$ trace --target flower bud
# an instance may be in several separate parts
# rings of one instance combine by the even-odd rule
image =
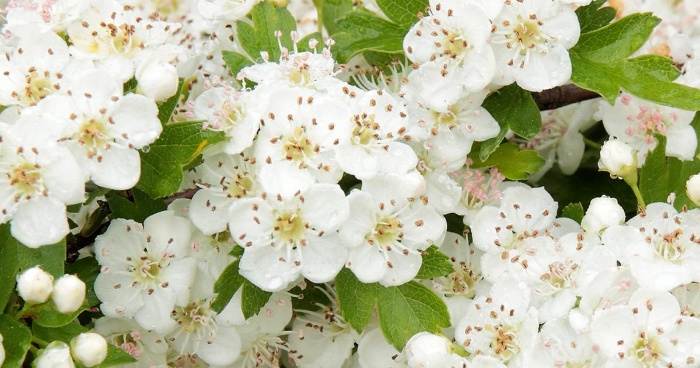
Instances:
[[[47,301],[53,290],[53,276],[43,270],[38,266],[36,266],[26,270],[17,277],[17,290],[19,294],[27,303],[36,304],[40,304]]]
[[[688,179],[686,183],[686,191],[687,195],[692,202],[698,206],[700,206],[700,174],[695,174]]]
[[[101,363],[106,359],[108,348],[107,343],[104,337],[96,333],[82,333],[71,340],[71,351],[76,360],[77,361],[87,367],[91,367]]]
[[[46,347],[38,358],[34,362],[36,368],[75,368],[75,365],[71,356],[69,346],[62,342],[56,341],[51,343]]]
[[[172,96],[177,92],[179,83],[177,69],[170,63],[160,60],[156,56],[152,56],[142,61],[137,68],[135,75],[140,91],[145,95],[157,101],[163,101]]]
[[[0,368],[3,364],[5,359],[6,354],[4,348],[3,341],[3,337],[1,333],[0,336]]]
[[[451,354],[450,343],[446,338],[426,332],[421,332],[414,335],[407,343],[404,349],[404,353],[409,367],[419,367],[432,366],[432,363],[441,359]]]
[[[54,290],[52,295],[52,299],[58,311],[66,314],[74,312],[82,305],[86,295],[86,284],[75,275],[64,275],[57,280],[54,286]]]
[[[623,208],[618,203],[617,199],[604,196],[598,198],[594,198],[591,202],[589,207],[581,222],[581,225],[583,229],[589,232],[599,234],[606,228],[624,223],[625,219],[625,213]]]
[[[616,139],[610,139],[604,143],[601,149],[598,165],[600,170],[610,172],[611,176],[624,178],[633,172],[636,176],[637,164],[637,160],[636,151],[628,144]]]

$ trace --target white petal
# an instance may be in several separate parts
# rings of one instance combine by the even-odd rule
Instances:
[[[85,160],[82,162],[89,164],[89,169],[93,183],[105,188],[120,190],[124,190],[133,188],[140,178],[141,164],[139,153],[133,149],[113,145],[107,150],[102,151],[100,162],[94,158]]]
[[[122,97],[114,105],[111,115],[115,123],[109,127],[118,140],[122,138],[136,148],[139,149],[146,145],[154,142],[159,136],[162,131],[162,126],[158,118],[158,108],[153,100],[142,95],[134,94],[129,94]]]
[[[316,283],[321,283],[331,281],[343,267],[348,257],[348,252],[347,248],[341,245],[337,236],[329,236],[317,237],[308,239],[308,244],[301,250],[303,261],[302,275],[309,280]]]
[[[209,235],[225,231],[228,224],[228,215],[230,206],[232,201],[224,196],[212,194],[209,190],[203,189],[196,192],[189,205],[189,217],[193,224],[204,234]]]
[[[12,236],[28,247],[33,248],[56,243],[61,240],[67,235],[69,231],[65,205],[56,199],[49,197],[40,197],[21,204],[18,208],[11,222],[11,232]]]
[[[239,269],[240,275],[244,277],[263,290],[272,292],[286,290],[299,276],[301,271],[301,267],[294,264],[298,259],[296,252],[291,252],[291,259],[287,251],[287,247],[281,246],[275,247],[250,247],[246,249],[240,261]]]

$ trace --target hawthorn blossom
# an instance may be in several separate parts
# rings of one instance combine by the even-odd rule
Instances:
[[[524,0],[507,2],[498,17],[493,20],[494,29],[490,42],[495,53],[497,69],[493,83],[507,85],[515,81],[520,87],[529,91],[540,91],[564,84],[571,78],[572,68],[568,50],[577,43],[580,33],[578,18],[572,8],[557,1]]]
[[[284,330],[292,317],[292,302],[288,293],[273,293],[268,301],[257,314],[247,319],[242,325],[236,326],[241,338],[241,353],[235,363],[235,367],[245,368],[272,367],[280,366],[281,354],[285,351],[289,351],[288,343],[280,337],[289,334]]]
[[[187,256],[191,234],[191,225],[187,219],[175,216],[172,212],[164,211],[153,215],[146,219],[142,225],[131,220],[117,219],[113,220],[106,232],[98,237],[95,242],[95,257],[101,266],[100,273],[95,282],[95,292],[101,301],[101,311],[108,317],[133,318],[143,328],[167,334],[177,323],[170,318],[172,310],[177,306],[184,306],[188,303],[189,290],[194,278],[196,260]]]
[[[603,108],[603,123],[607,132],[611,135],[628,144],[637,151],[638,167],[642,166],[648,154],[657,144],[655,133],[667,137],[666,155],[684,160],[692,160],[697,146],[697,137],[693,128],[690,124],[696,112],[682,110],[652,103],[623,92],[612,107],[606,104]]]
[[[161,335],[151,330],[147,330],[143,328],[132,319],[128,319],[109,317],[104,316],[95,321],[95,331],[105,337],[108,343],[122,350],[140,362],[147,362],[154,366],[165,365],[166,352],[168,348],[167,342],[163,339]],[[134,366],[138,366],[137,362]]]

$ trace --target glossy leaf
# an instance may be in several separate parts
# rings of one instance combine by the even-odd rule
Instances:
[[[640,172],[639,179],[639,185],[642,197],[646,203],[657,202],[665,202],[668,195],[668,186],[669,176],[666,157],[666,137],[661,135],[656,135],[657,145],[647,156],[644,164]]]
[[[141,177],[137,187],[152,198],[160,198],[173,194],[179,189],[183,179],[183,167],[200,154],[206,146],[226,140],[224,133],[220,132],[202,131],[202,123],[194,121],[165,125],[160,138],[150,146],[148,152],[141,152]]]
[[[246,67],[255,64],[248,57],[237,52],[231,51],[222,51],[222,57],[227,66],[230,73],[235,77],[242,69]]]
[[[226,307],[235,293],[246,281],[239,273],[239,262],[236,260],[227,266],[214,284],[214,290],[217,294],[217,295],[211,305],[211,309],[216,312],[219,313]]]
[[[340,308],[345,321],[349,323],[356,331],[362,332],[367,325],[375,309],[380,287],[377,283],[366,284],[359,281],[349,269],[343,268],[337,276],[335,282]]]
[[[637,13],[626,17],[609,25],[588,33],[581,35],[579,41],[572,50],[576,53],[586,55],[587,59],[599,62],[614,62],[628,57],[641,47],[647,40],[655,27],[659,24],[661,20],[650,13]]]
[[[598,29],[610,23],[616,17],[616,9],[609,6],[601,7],[607,0],[596,0],[587,6],[580,7],[576,10],[582,34]]]
[[[257,314],[265,305],[269,300],[272,293],[263,290],[246,280],[243,284],[243,288],[241,298],[241,307],[244,317],[247,319]]]
[[[336,42],[332,49],[335,59],[340,63],[345,63],[353,56],[366,51],[374,51],[388,53],[403,53],[403,39],[405,35],[405,30],[400,26],[370,13],[364,12],[352,12],[338,20],[338,29],[341,31],[331,36]]]
[[[434,246],[430,246],[427,250],[423,251],[422,256],[423,258],[421,266],[417,275],[416,276],[417,279],[429,279],[444,276],[454,272],[452,264],[450,261],[449,257],[440,252],[438,247]]]
[[[0,314],[0,333],[3,337],[2,345],[5,351],[5,360],[1,367],[6,368],[18,368],[23,367],[26,354],[29,349],[32,336],[31,331],[24,325],[13,319],[9,316],[5,314]]]
[[[263,51],[268,53],[270,61],[279,61],[281,54],[278,41],[289,50],[293,50],[293,43],[290,36],[291,31],[296,31],[296,21],[290,12],[285,8],[275,7],[271,2],[260,2],[255,5],[251,11],[252,25],[243,21],[237,21],[236,26],[239,40],[242,47],[254,60],[258,60]],[[281,31],[282,35],[279,39],[275,34],[276,31]]]
[[[540,111],[530,93],[524,90],[515,84],[511,84],[500,89],[488,96],[482,105],[494,118],[498,122],[501,127],[506,127],[510,129],[519,136],[526,139],[531,139],[541,130],[541,118]]]
[[[323,21],[323,25],[329,34],[333,34],[338,32],[337,20],[353,10],[353,0],[321,0],[322,4],[317,4],[317,9],[320,8],[321,15],[320,16]],[[320,1],[315,0],[315,4]]]
[[[470,167],[476,168],[485,167],[497,167],[500,173],[510,180],[524,180],[528,178],[529,174],[536,172],[544,165],[545,161],[536,151],[526,150],[520,150],[516,144],[510,143],[501,144],[485,161],[475,160]]]
[[[131,190],[133,197],[133,202],[126,198],[114,192],[108,193],[107,200],[111,212],[112,218],[118,218],[131,219],[142,224],[146,218],[155,213],[165,210],[167,206],[163,200],[150,198],[145,192],[135,188]]]
[[[377,0],[377,4],[384,14],[392,21],[408,30],[419,20],[418,13],[423,14],[429,6],[429,0]]]

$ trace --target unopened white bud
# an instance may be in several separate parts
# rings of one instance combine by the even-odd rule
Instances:
[[[3,337],[1,333],[0,336],[0,367],[3,365],[6,355],[3,343]]]
[[[623,208],[618,203],[617,199],[605,196],[592,199],[588,209],[581,222],[581,225],[583,229],[589,232],[597,234],[611,226],[623,224],[625,220],[625,213]]]
[[[69,346],[62,342],[54,341],[46,347],[38,358],[34,361],[36,368],[75,368],[75,364],[71,356]]]
[[[412,368],[417,367],[421,367],[432,366],[434,362],[443,360],[445,356],[451,355],[450,342],[446,338],[426,332],[421,332],[414,335],[407,343],[404,349],[404,353],[406,357],[408,366]]]
[[[688,179],[686,183],[686,193],[689,198],[695,205],[700,206],[700,174],[695,174]]]
[[[27,303],[36,304],[40,304],[47,301],[53,290],[53,276],[43,270],[38,266],[36,266],[26,270],[17,277],[17,290],[19,294]]]
[[[106,359],[108,348],[107,343],[104,337],[96,333],[82,333],[71,340],[71,350],[74,358],[80,363],[87,367],[91,367],[101,363]]]
[[[54,286],[54,290],[52,295],[52,299],[58,311],[66,314],[74,312],[82,305],[86,295],[86,284],[75,275],[64,275],[57,280]]]
[[[603,144],[600,154],[600,159],[598,163],[599,169],[603,171],[608,171],[613,177],[621,177],[623,178],[633,170],[636,172],[637,166],[637,160],[636,151],[628,144],[616,139],[610,139]]]
[[[172,96],[177,92],[179,83],[177,69],[170,63],[160,60],[156,57],[152,56],[142,61],[137,68],[135,75],[140,91],[145,95],[157,101],[163,101]]]

